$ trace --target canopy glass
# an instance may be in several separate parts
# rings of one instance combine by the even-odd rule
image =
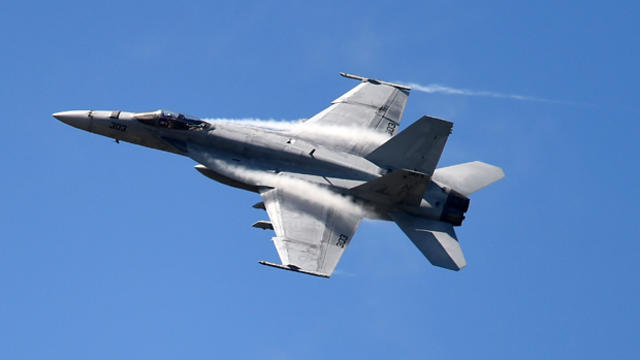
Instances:
[[[193,118],[187,116],[183,114],[165,110],[157,110],[157,111],[141,113],[136,113],[134,116],[137,120],[145,124],[152,126],[178,130],[203,130],[211,127],[210,123]]]

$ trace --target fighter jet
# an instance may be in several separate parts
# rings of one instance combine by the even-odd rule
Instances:
[[[83,110],[66,111],[53,114],[55,118],[71,126],[115,139],[186,156],[196,161],[195,169],[207,177],[227,185],[257,193],[263,199],[253,207],[265,210],[270,220],[257,221],[253,227],[273,230],[276,235],[272,238],[281,262],[258,261],[262,265],[328,278],[333,272],[363,218],[394,221],[429,261],[432,265],[458,271],[467,265],[454,229],[462,224],[470,203],[469,195],[503,178],[502,168],[476,161],[436,169],[453,123],[425,115],[396,135],[411,88],[403,85],[345,73],[340,73],[343,77],[358,80],[359,84],[335,100],[326,109],[306,120],[285,128],[201,119],[165,110],[142,112]]]

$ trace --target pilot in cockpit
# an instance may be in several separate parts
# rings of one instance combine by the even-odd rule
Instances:
[[[157,110],[157,111],[145,113],[138,113],[133,116],[143,123],[148,125],[170,129],[179,130],[203,130],[208,129],[212,126],[207,122],[187,117],[182,114],[164,110]]]

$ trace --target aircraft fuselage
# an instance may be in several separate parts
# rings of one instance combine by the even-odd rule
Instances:
[[[364,158],[303,140],[284,132],[229,123],[219,123],[187,118],[180,114],[171,113],[165,118],[160,111],[145,113],[112,111],[78,110],[55,113],[54,117],[71,126],[115,139],[190,157],[203,164],[196,168],[206,176],[231,186],[253,191],[270,185],[269,180],[258,176],[249,176],[238,168],[274,174],[293,172],[323,179],[323,184],[339,193],[348,193],[348,190],[389,172]],[[373,211],[372,218],[388,220],[389,206],[399,206],[403,211],[430,218],[439,219],[449,196],[448,191],[431,181],[420,204],[412,206],[379,203],[371,198],[361,199],[381,211]],[[220,159],[237,165],[236,169],[215,165]]]

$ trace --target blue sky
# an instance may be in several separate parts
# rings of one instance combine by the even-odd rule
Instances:
[[[640,82],[639,7],[635,2],[540,1],[527,3],[508,1],[429,1],[417,6],[391,2],[107,2],[63,2],[0,3],[0,102],[4,124],[0,255],[0,359],[90,359],[262,357],[268,359],[385,358],[638,358],[637,323],[640,319],[638,269],[640,228],[637,221],[639,113],[636,85]],[[356,82],[338,77],[340,70],[384,79],[554,99],[557,103],[413,92],[406,109],[402,129],[425,113],[455,122],[440,165],[480,159],[504,167],[506,179],[474,195],[465,225],[457,230],[469,265],[459,273],[432,267],[393,223],[363,222],[332,279],[326,280],[259,266],[256,261],[278,259],[268,233],[249,226],[266,215],[250,207],[258,196],[212,182],[195,171],[191,159],[113,141],[66,126],[51,117],[52,112],[74,109],[114,109],[141,111],[166,108],[204,117],[306,118],[319,111]]]

